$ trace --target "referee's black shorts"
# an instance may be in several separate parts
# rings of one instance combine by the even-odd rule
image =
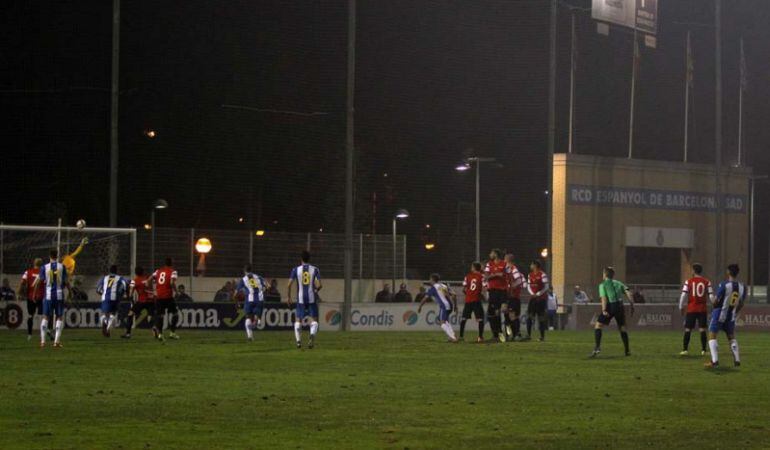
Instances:
[[[625,312],[623,304],[620,300],[619,302],[607,303],[607,315],[603,314],[600,314],[597,320],[600,323],[604,325],[609,325],[612,319],[614,318],[618,327],[622,327],[626,325],[625,316]]]

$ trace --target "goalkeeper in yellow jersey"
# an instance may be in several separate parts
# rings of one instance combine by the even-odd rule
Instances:
[[[76,262],[75,258],[82,252],[84,248],[88,243],[88,238],[84,237],[81,241],[79,245],[72,253],[65,255],[62,259],[62,263],[65,267],[67,271],[68,276],[72,277],[75,274]]]

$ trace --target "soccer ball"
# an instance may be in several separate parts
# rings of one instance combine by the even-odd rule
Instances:
[[[86,227],[86,223],[85,220],[81,219],[79,219],[76,223],[76,227],[80,230],[84,229]]]

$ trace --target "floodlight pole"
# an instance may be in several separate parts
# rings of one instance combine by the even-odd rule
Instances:
[[[721,17],[722,11],[721,4],[721,0],[715,0],[715,192],[716,202],[715,233],[715,265],[718,271],[722,270],[723,266],[722,243],[722,214],[723,208],[721,171],[722,161],[722,70]]]
[[[151,219],[150,223],[151,229],[151,251],[150,249],[151,257],[150,266],[149,270],[151,272],[155,270],[155,207],[151,211]]]
[[[111,87],[110,133],[110,176],[109,199],[109,227],[117,227],[117,207],[118,173],[119,158],[118,135],[119,75],[120,20],[120,0],[113,0],[112,43],[112,57],[111,70],[112,74]]]
[[[352,283],[353,221],[354,217],[353,204],[353,176],[354,154],[354,109],[355,105],[354,98],[355,89],[356,5],[356,0],[348,0],[347,59],[347,85],[346,108],[346,161],[345,194],[345,234],[344,257],[344,295],[342,325],[342,330],[346,332],[349,328],[350,314],[352,307]]]
[[[477,161],[476,166],[475,206],[475,260],[480,262],[480,184],[480,162]]]

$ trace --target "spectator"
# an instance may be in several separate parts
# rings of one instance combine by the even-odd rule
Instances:
[[[0,300],[13,301],[16,299],[16,295],[12,288],[10,287],[10,283],[8,278],[3,278],[2,282],[2,286],[0,289]]]
[[[86,291],[82,289],[82,280],[77,277],[74,280],[70,291],[71,295],[71,299],[74,301],[89,301],[88,295]]]
[[[632,295],[634,303],[646,303],[645,297],[642,293],[641,289],[639,287],[635,287]]]
[[[278,282],[276,279],[272,279],[267,290],[267,294],[269,295],[276,296],[280,297],[280,292],[278,288]]]
[[[375,302],[378,303],[392,302],[392,297],[389,284],[385,283],[382,290],[376,294]]]
[[[552,331],[555,329],[556,323],[557,310],[559,305],[557,296],[551,287],[549,288],[547,300],[547,315],[549,330]]]
[[[214,297],[214,302],[230,302],[233,298],[233,284],[231,281],[227,281],[221,289],[217,291]]]
[[[394,302],[404,303],[408,303],[413,301],[412,295],[408,292],[406,283],[402,283],[399,290],[394,297]]]
[[[422,301],[426,294],[426,290],[424,286],[421,286],[419,289],[418,293],[415,297],[413,301],[418,303]]]
[[[574,288],[574,292],[573,303],[578,304],[586,304],[592,301],[585,291],[581,289],[581,286],[577,285]]]
[[[186,293],[185,285],[181,284],[177,286],[177,294],[175,297],[175,301],[178,302],[193,302],[193,300],[191,296]]]

